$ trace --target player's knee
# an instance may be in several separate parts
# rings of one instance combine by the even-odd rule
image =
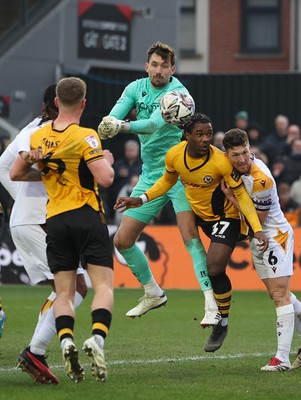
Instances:
[[[115,247],[119,250],[127,249],[128,248],[132,246],[132,245],[128,239],[127,241],[125,237],[121,235],[117,232],[114,237],[113,239],[113,243]]]
[[[278,287],[270,289],[269,294],[271,298],[274,303],[275,307],[280,307],[286,305],[290,303],[290,291],[285,288],[281,287]]]

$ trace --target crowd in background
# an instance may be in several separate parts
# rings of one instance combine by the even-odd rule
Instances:
[[[301,225],[301,216],[300,212],[301,206],[301,130],[299,126],[295,124],[291,124],[287,116],[279,114],[274,118],[274,131],[269,134],[265,134],[259,124],[250,121],[247,111],[239,111],[235,116],[235,126],[246,131],[248,135],[251,151],[269,167],[277,184],[278,194],[282,210],[286,217],[293,227]],[[223,150],[222,143],[223,132],[215,132],[213,139],[213,144]]]
[[[290,122],[287,116],[279,114],[274,118],[274,131],[268,134],[264,132],[259,124],[250,120],[247,111],[238,111],[234,117],[234,126],[247,131],[250,143],[251,151],[269,167],[277,184],[280,203],[286,217],[293,227],[301,226],[301,128],[296,124]],[[110,189],[104,192],[100,186],[100,193],[103,198],[109,223],[119,225],[122,216],[112,209],[116,199],[121,196],[129,196],[138,179],[142,166],[139,141],[135,135],[125,134],[122,141],[115,139],[104,143],[105,148],[110,148],[114,155],[115,161],[113,165],[115,172],[114,182]],[[160,225],[176,224],[176,219],[172,206],[168,203],[152,223]],[[0,182],[0,200],[6,213],[6,219],[8,220],[13,201]],[[223,150],[222,140],[225,132],[219,131],[214,133],[213,140],[213,145]],[[7,140],[1,142],[0,154],[4,151]]]

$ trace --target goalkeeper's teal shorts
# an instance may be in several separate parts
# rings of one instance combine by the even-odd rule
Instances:
[[[165,204],[170,200],[172,203],[174,210],[176,214],[180,212],[192,210],[189,202],[186,197],[185,189],[179,179],[178,181],[165,195],[161,196],[156,199],[146,203],[141,206],[141,207],[129,209],[124,212],[124,215],[133,218],[142,222],[148,224],[157,216]],[[131,194],[131,197],[138,197],[147,191],[153,184],[148,182],[144,179],[143,175],[141,175],[137,184],[134,188]]]

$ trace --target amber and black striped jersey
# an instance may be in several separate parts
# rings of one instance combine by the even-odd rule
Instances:
[[[167,152],[165,160],[166,166],[166,172],[154,186],[146,192],[149,201],[161,195],[172,186],[179,176],[185,188],[187,197],[195,214],[205,221],[216,221],[222,218],[234,218],[239,219],[239,212],[231,202],[226,199],[221,189],[221,180],[224,179],[233,190],[239,202],[242,211],[247,218],[254,231],[263,231],[254,206],[250,197],[245,189],[241,178],[239,174],[234,168],[223,152],[214,146],[210,145],[210,150],[207,156],[197,158],[193,158],[188,155],[187,150],[187,142],[184,141],[174,146]]]
[[[79,208],[87,204],[97,211],[103,211],[102,203],[98,195],[98,188],[95,180],[87,165],[91,162],[104,157],[103,151],[100,139],[95,131],[91,129],[82,127],[76,124],[72,124],[62,131],[53,130],[53,124],[48,124],[33,133],[30,140],[31,149],[40,149],[43,155],[43,159],[39,164],[39,168],[48,194],[47,213],[47,218],[71,210]]]

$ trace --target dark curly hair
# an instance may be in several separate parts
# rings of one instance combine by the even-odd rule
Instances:
[[[183,131],[186,132],[191,133],[191,131],[195,124],[200,122],[203,123],[212,123],[211,119],[206,115],[202,113],[194,113],[189,119],[182,127]]]

